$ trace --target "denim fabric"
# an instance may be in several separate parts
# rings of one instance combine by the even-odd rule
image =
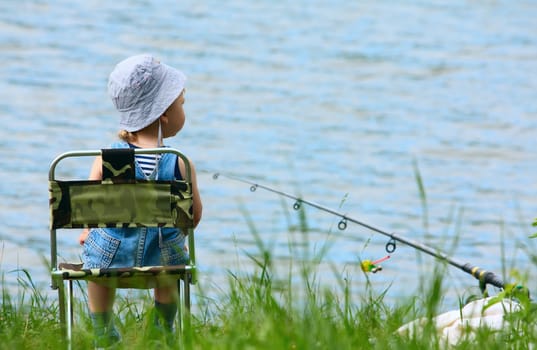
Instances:
[[[110,266],[119,248],[121,241],[107,234],[102,230],[91,230],[84,244],[83,259],[85,268],[106,268]]]
[[[174,265],[187,263],[189,258],[188,253],[184,250],[185,240],[185,235],[174,228],[101,228],[91,229],[84,245],[82,257],[85,268],[101,268],[143,266]],[[164,153],[158,164],[158,180],[173,180],[177,164],[177,155]],[[136,163],[136,177],[143,180],[145,177],[140,167]],[[121,148],[130,147],[125,142],[113,143],[112,148]]]
[[[144,266],[174,265],[183,264],[188,262],[188,254],[184,251],[185,237],[183,234],[172,228],[163,228],[160,236],[158,228],[146,228],[112,229],[103,228],[91,230],[84,245],[83,258],[84,268],[98,268]]]

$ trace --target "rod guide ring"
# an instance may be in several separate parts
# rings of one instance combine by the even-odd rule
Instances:
[[[396,250],[396,242],[392,237],[386,244],[385,248],[386,252],[391,254],[392,253]]]

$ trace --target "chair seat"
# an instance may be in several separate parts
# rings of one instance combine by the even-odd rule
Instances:
[[[158,287],[162,287],[174,284],[179,279],[183,278],[193,270],[193,266],[189,265],[154,266],[115,268],[87,269],[83,269],[81,263],[59,263],[59,270],[53,271],[52,275],[56,278],[60,278],[63,280],[83,280],[92,281],[102,285],[118,288],[124,288],[145,289]]]

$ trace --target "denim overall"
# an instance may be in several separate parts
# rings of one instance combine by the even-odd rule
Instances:
[[[183,248],[185,244],[185,235],[176,228],[156,228],[142,227],[140,228],[103,228],[91,229],[84,245],[82,258],[85,268],[111,268],[141,266],[177,265],[187,263],[189,258],[187,253]],[[180,174],[177,170],[177,155],[168,153],[163,153],[150,179],[171,180]],[[139,165],[135,161],[136,179],[147,179]],[[112,143],[111,148],[128,148],[129,144],[125,142]]]

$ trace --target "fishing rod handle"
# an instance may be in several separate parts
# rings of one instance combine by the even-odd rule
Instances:
[[[492,272],[486,270],[472,265],[468,263],[462,267],[464,271],[470,274],[483,283],[492,285],[502,289],[504,289],[505,285],[501,278]]]

